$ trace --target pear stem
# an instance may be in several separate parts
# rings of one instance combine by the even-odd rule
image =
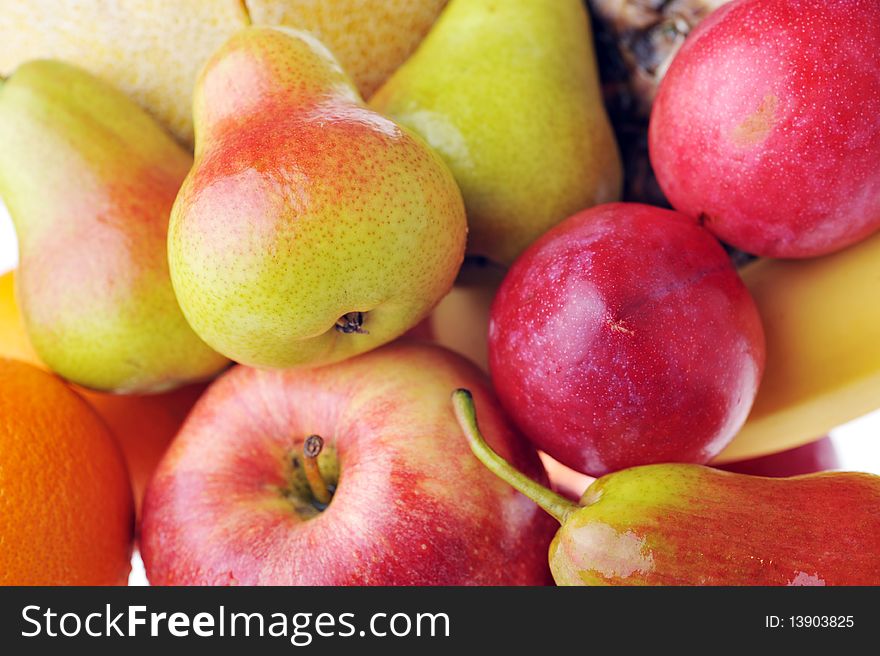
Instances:
[[[364,318],[364,313],[360,312],[349,312],[338,319],[335,325],[336,330],[344,334],[350,334],[354,333],[361,334],[370,334],[367,330],[363,328]]]
[[[562,524],[571,512],[580,507],[576,504],[531,479],[515,469],[512,465],[497,454],[486,442],[478,426],[475,407],[471,392],[466,389],[457,389],[452,396],[453,406],[457,420],[468,441],[473,454],[493,473],[533,501]]]
[[[323,448],[324,440],[318,435],[311,435],[305,441],[303,449],[304,456],[303,460],[304,472],[311,491],[314,498],[317,502],[326,506],[331,500],[332,496],[323,477],[320,472],[318,465],[317,458]]]

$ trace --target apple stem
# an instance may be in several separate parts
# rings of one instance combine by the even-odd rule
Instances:
[[[350,334],[354,333],[361,334],[370,334],[367,330],[363,328],[364,316],[364,312],[349,312],[338,319],[334,327],[338,331],[344,334]]]
[[[521,473],[494,451],[486,442],[478,426],[476,411],[471,392],[466,389],[457,389],[452,396],[453,406],[457,420],[468,441],[473,454],[494,474],[531,499],[544,510],[562,524],[571,512],[577,510],[579,506]]]
[[[304,470],[306,478],[313,496],[316,501],[321,504],[326,505],[330,503],[332,496],[323,477],[320,472],[318,465],[317,458],[323,448],[324,440],[318,435],[312,435],[305,439],[303,450],[304,458]]]

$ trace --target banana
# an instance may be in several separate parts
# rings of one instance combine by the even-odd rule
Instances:
[[[744,428],[715,462],[731,462],[792,448],[808,442],[838,426],[880,407],[880,232],[864,241],[837,253],[809,260],[759,260],[744,267],[740,274],[756,301],[763,321],[767,342],[767,358],[765,372],[753,409]]]

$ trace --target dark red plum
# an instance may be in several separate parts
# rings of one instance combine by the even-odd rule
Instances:
[[[705,463],[721,451],[743,424],[755,397],[764,366],[764,333],[753,301],[719,242],[694,220],[679,213],[643,205],[619,203],[592,208],[567,219],[530,247],[510,269],[492,305],[489,333],[489,359],[493,382],[504,407],[534,444],[570,468],[595,476],[631,466],[672,461]]]

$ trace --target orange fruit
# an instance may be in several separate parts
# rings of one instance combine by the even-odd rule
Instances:
[[[131,489],[125,463],[108,428],[91,406],[57,377],[24,362],[0,358],[0,585],[104,585],[125,584],[130,570],[134,515]]]
[[[95,392],[76,387],[77,391],[90,403],[106,422],[117,439],[130,474],[134,495],[137,516],[139,517],[144,493],[153,473],[191,408],[208,385],[203,383],[190,385],[171,392],[150,396],[119,396]]]
[[[130,473],[138,516],[145,488],[161,458],[189,411],[205,388],[207,384],[193,384],[171,392],[155,395],[136,395],[124,396],[95,392],[81,388],[75,388],[101,415],[117,439]],[[0,356],[22,360],[46,369],[30,345],[14,294],[14,274],[9,272],[0,276]]]

